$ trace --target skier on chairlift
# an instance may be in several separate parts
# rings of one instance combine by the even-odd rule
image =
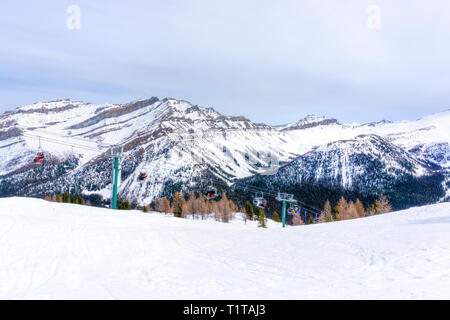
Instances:
[[[254,197],[253,201],[253,205],[257,207],[264,209],[267,207],[267,202],[262,192],[257,192]]]
[[[217,196],[217,190],[214,186],[210,185],[212,186],[208,186],[206,190],[207,190],[205,195],[208,200],[212,200],[216,198]]]
[[[143,181],[147,178],[147,174],[144,172],[140,172],[138,178],[139,181]]]
[[[33,162],[37,164],[42,164],[44,160],[44,154],[41,147],[41,140],[39,136],[39,145],[38,150],[39,150],[36,157],[34,158]]]
[[[42,164],[44,159],[44,155],[43,152],[39,152],[35,158],[34,158],[33,162],[37,164]]]
[[[288,213],[292,215],[300,215],[300,208],[298,206],[294,205],[295,206],[290,206],[288,210]]]

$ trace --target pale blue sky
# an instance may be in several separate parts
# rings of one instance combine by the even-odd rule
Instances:
[[[121,103],[152,96],[179,98],[204,106],[210,106],[227,115],[243,115],[254,121],[275,124],[287,123],[311,114],[321,114],[337,118],[342,122],[411,119],[450,109],[450,2],[446,0],[303,0],[267,1],[261,0],[133,1],[39,1],[1,0],[0,5],[0,112],[37,101],[65,98],[101,103],[106,102]],[[69,30],[66,26],[68,5],[77,4],[81,10],[81,30]],[[381,10],[381,30],[367,28],[367,9],[368,5],[378,5]]]

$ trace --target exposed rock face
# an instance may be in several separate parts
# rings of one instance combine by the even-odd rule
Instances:
[[[225,116],[210,108],[201,107],[182,100],[151,98],[121,105],[111,104],[98,105],[68,100],[42,102],[18,108],[0,116],[0,197],[21,194],[40,196],[69,190],[86,194],[97,193],[108,199],[111,189],[111,173],[110,146],[123,146],[119,195],[137,203],[148,203],[162,195],[169,195],[175,190],[202,190],[213,184],[225,191],[236,180],[258,175],[255,179],[266,179],[273,189],[291,188],[304,184],[316,184],[368,194],[389,191],[389,187],[406,177],[417,179],[443,174],[447,180],[450,164],[449,147],[450,137],[445,127],[450,119],[449,111],[413,122],[357,124],[341,124],[336,120],[311,115],[291,124],[276,127],[264,124],[257,124],[242,116]],[[43,166],[35,166],[32,161],[39,148],[38,137],[47,160]],[[147,172],[148,178],[143,182],[136,181],[140,171]],[[437,183],[447,190],[446,182]],[[436,201],[433,194],[430,201]]]
[[[329,119],[322,116],[310,115],[309,115],[303,119],[299,120],[296,122],[286,125],[280,126],[277,128],[281,131],[304,129],[311,128],[319,126],[325,126],[334,124],[338,125],[340,123],[335,119]]]
[[[257,176],[246,179],[246,183],[260,185],[275,191],[280,189],[299,190],[304,186],[322,186],[330,190],[346,190],[367,199],[375,198],[380,194],[388,195],[397,209],[413,205],[425,204],[435,202],[444,196],[444,189],[441,185],[445,178],[439,167],[432,166],[415,158],[412,154],[376,135],[361,135],[352,140],[344,140],[330,143],[319,147],[301,156],[278,170],[277,174],[269,176]],[[314,195],[321,200],[315,205],[325,202],[327,196]]]

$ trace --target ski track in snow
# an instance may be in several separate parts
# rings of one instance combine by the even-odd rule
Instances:
[[[255,299],[450,299],[450,203],[442,203],[368,218],[308,226],[289,227],[283,230],[279,224],[269,220],[269,229],[257,228],[256,222],[236,219],[227,224],[206,220],[179,219],[157,213],[145,213],[134,211],[119,211],[67,204],[52,203],[36,199],[15,197],[0,199],[0,298],[9,299]]]

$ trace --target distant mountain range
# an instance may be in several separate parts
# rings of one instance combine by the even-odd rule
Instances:
[[[111,193],[111,172],[110,145],[123,146],[119,197],[128,199],[137,204],[149,203],[162,196],[169,196],[176,190],[204,192],[210,185],[230,193],[232,188],[238,195],[234,195],[243,201],[256,190],[265,190],[269,193],[288,191],[312,205],[321,206],[327,198],[334,199],[342,194],[352,197],[361,197],[368,202],[382,193],[387,195],[396,208],[448,200],[450,179],[450,111],[434,114],[415,121],[381,122],[362,124],[343,124],[334,119],[311,115],[290,124],[275,126],[254,123],[243,117],[224,116],[211,108],[200,107],[186,101],[169,98],[161,99],[154,97],[121,105],[113,104],[98,105],[68,100],[41,102],[17,108],[0,116],[0,196],[24,195],[41,197],[45,195],[67,191],[91,196],[98,195],[108,200]],[[39,149],[39,141],[46,158],[45,165],[37,165],[32,162]],[[137,178],[139,172],[147,172],[148,178],[141,183]]]

